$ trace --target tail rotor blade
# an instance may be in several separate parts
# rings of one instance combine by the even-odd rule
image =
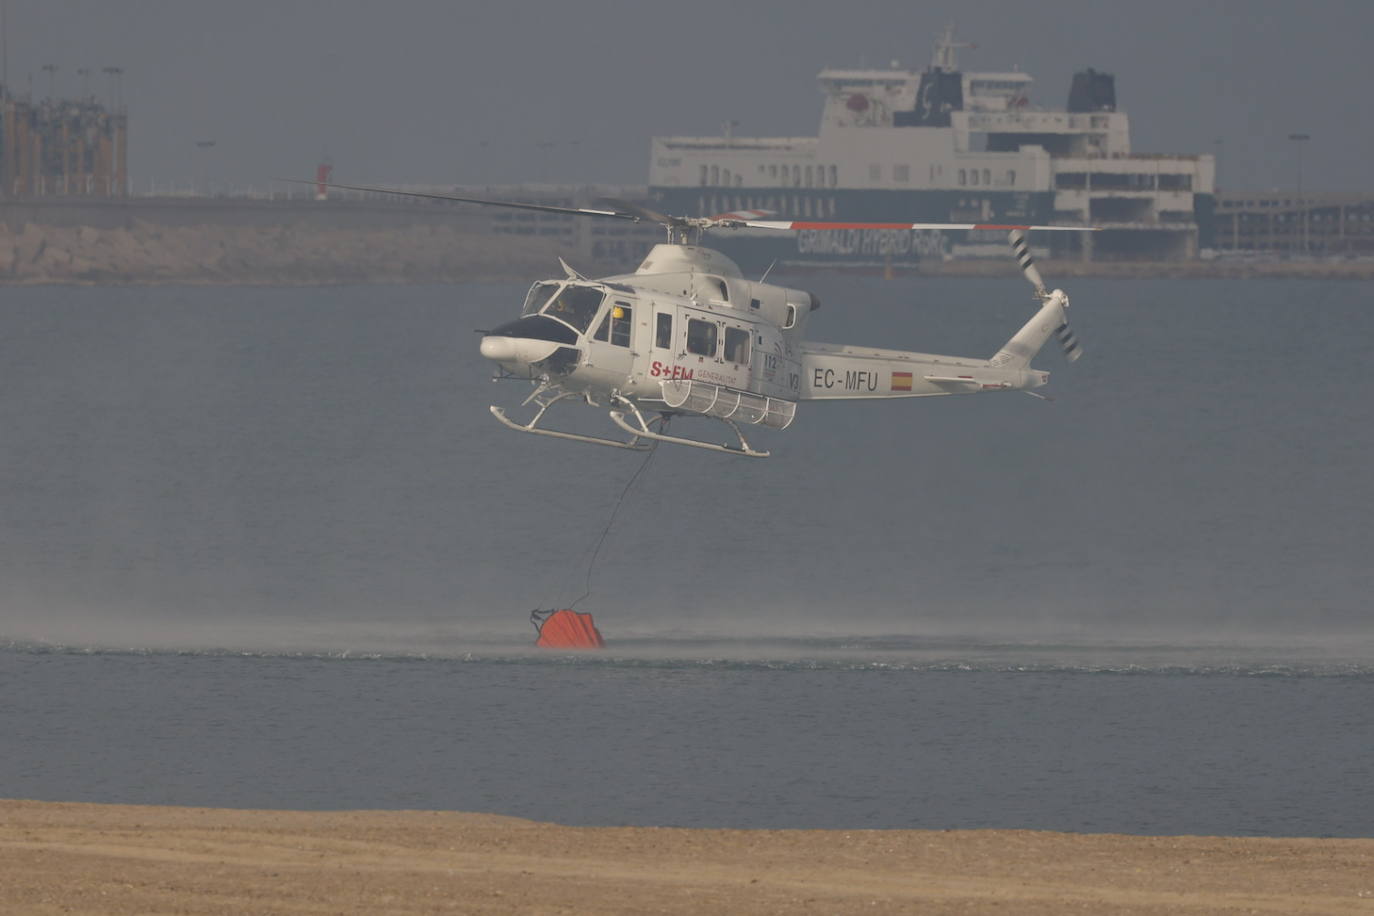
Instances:
[[[1024,275],[1035,291],[1037,297],[1043,299],[1048,295],[1045,285],[1032,257],[1023,231],[1018,229],[1009,232],[1009,239],[1013,252]]]
[[[1069,324],[1065,321],[1055,329],[1055,335],[1059,342],[1067,361],[1073,362],[1080,358],[1083,352],[1082,348]]]

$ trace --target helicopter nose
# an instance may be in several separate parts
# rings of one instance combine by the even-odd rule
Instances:
[[[509,361],[513,359],[516,351],[515,342],[512,338],[501,336],[484,336],[480,343],[480,352],[483,357],[498,362]]]
[[[480,344],[481,355],[490,360],[507,365],[528,365],[547,358],[561,345],[557,342],[545,340],[497,335],[488,335],[483,338]]]

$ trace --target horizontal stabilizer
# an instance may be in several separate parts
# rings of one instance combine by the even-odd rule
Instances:
[[[978,381],[970,377],[955,377],[924,375],[924,380],[933,384],[944,387],[960,387],[977,388],[981,387]]]

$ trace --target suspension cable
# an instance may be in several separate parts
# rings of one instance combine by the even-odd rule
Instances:
[[[658,443],[654,442],[650,447],[639,467],[629,479],[616,501],[606,524],[595,544],[588,563],[582,595],[568,605],[568,609],[575,609],[577,605],[591,594],[591,582],[596,562],[618,514],[630,490],[645,471],[656,453]],[[668,419],[664,418],[661,423],[660,432],[666,427]]]

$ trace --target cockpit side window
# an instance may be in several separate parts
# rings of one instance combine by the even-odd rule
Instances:
[[[630,344],[632,325],[632,308],[629,303],[617,301],[605,315],[594,336],[595,340],[609,342],[614,345],[628,348]]]
[[[542,314],[562,321],[581,333],[585,333],[600,307],[605,295],[603,291],[595,288],[579,286],[566,286],[541,310]]]
[[[628,303],[618,302],[613,305],[610,313],[611,323],[611,344],[627,348],[630,346],[632,325],[632,308]]]
[[[529,291],[521,315],[529,315],[537,313],[557,291],[560,284],[553,282],[538,282],[533,285]]]

